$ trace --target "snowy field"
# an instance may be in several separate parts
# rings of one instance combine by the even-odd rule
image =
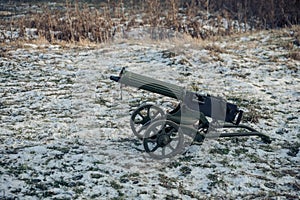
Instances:
[[[293,32],[288,29],[277,31],[265,31],[211,41],[196,41],[183,38],[173,41],[151,41],[141,38],[137,40],[118,40],[111,43],[97,46],[68,48],[59,45],[39,44],[25,44],[21,47],[13,47],[9,45],[1,47],[0,68],[0,199],[213,199],[298,199],[300,195],[300,117],[300,61],[289,57],[289,51],[286,44],[294,45],[293,49],[300,50],[300,47],[293,43]],[[153,102],[164,107],[171,106],[170,99],[132,88],[125,87],[120,100],[120,85],[109,80],[109,76],[118,74],[122,67],[127,67],[128,70],[182,86],[195,91],[217,95],[239,105],[245,112],[244,123],[270,136],[274,142],[265,144],[257,137],[215,139],[207,140],[201,145],[192,145],[185,154],[167,160],[159,161],[151,159],[144,152],[140,141],[134,137],[129,125],[130,115],[139,104],[146,102]]]

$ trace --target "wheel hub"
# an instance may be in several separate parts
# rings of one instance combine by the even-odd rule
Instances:
[[[159,147],[163,147],[170,143],[171,141],[171,139],[169,135],[165,134],[160,134],[162,135],[158,135],[157,142],[157,143]]]

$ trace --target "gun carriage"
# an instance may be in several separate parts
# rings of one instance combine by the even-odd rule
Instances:
[[[165,112],[158,106],[151,104],[144,104],[139,107],[132,113],[130,123],[131,128],[135,136],[142,140],[145,151],[155,158],[161,159],[173,156],[183,152],[188,145],[189,141],[201,144],[205,138],[232,137],[251,136],[257,136],[261,138],[264,143],[272,143],[269,137],[248,126],[240,124],[243,115],[243,111],[239,109],[237,105],[227,102],[222,98],[209,95],[204,95],[185,90],[183,87],[158,80],[142,75],[128,71],[124,67],[118,76],[110,76],[110,79],[119,83],[176,99],[179,101],[177,107],[171,111]],[[233,132],[224,132],[223,129],[239,129],[239,131]]]

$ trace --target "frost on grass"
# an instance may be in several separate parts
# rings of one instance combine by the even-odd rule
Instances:
[[[0,137],[1,143],[0,154],[0,198],[73,199],[79,198],[96,199],[151,199],[155,198],[178,199],[233,198],[271,198],[296,199],[299,194],[300,129],[299,125],[300,93],[299,61],[288,57],[288,50],[280,45],[283,33],[274,31],[221,40],[210,44],[171,44],[163,41],[159,43],[144,43],[140,41],[114,43],[91,49],[66,49],[49,45],[37,48],[29,46],[10,50],[0,60],[1,65],[0,72]],[[205,141],[202,146],[192,145],[184,154],[169,160],[160,161],[152,160],[142,151],[142,143],[132,135],[129,125],[130,114],[140,103],[153,102],[167,109],[173,106],[173,100],[136,89],[125,87],[121,99],[119,86],[108,79],[111,74],[117,74],[124,65],[129,70],[183,86],[195,91],[221,96],[238,105],[245,111],[245,123],[265,133],[273,139],[273,143],[269,145],[264,144],[257,138],[231,138]]]

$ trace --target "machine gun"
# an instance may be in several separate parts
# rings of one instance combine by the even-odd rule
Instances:
[[[243,115],[243,111],[239,109],[237,105],[227,102],[222,98],[209,95],[204,95],[194,92],[185,90],[183,87],[158,80],[142,75],[128,71],[124,67],[118,76],[110,76],[110,79],[119,83],[148,91],[172,98],[177,99],[179,102],[175,109],[165,113],[162,109],[155,105],[149,104],[143,104],[134,111],[131,116],[130,125],[133,132],[139,139],[143,140],[143,144],[145,151],[155,158],[160,159],[170,157],[182,153],[189,142],[186,142],[187,138],[191,141],[197,143],[202,143],[205,138],[229,137],[250,136],[258,136],[266,143],[271,143],[270,139],[267,135],[263,134],[248,126],[240,124]],[[243,129],[245,131],[233,132],[217,132],[221,130],[234,128]]]

